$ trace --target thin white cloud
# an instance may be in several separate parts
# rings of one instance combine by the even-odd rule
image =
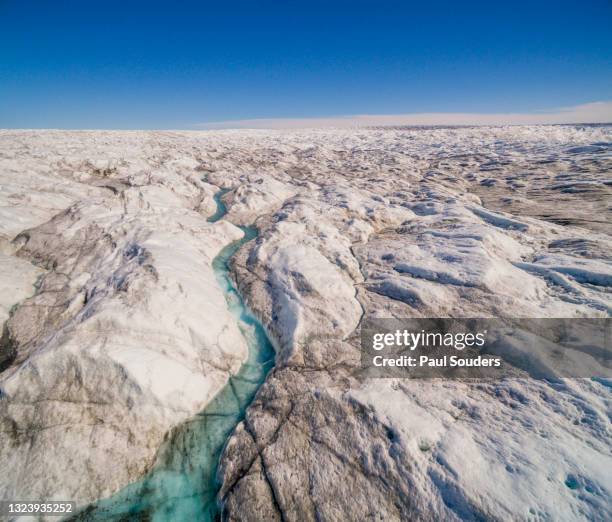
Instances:
[[[468,113],[422,113],[387,115],[359,115],[323,118],[279,119],[257,119],[226,121],[197,124],[196,127],[210,129],[288,129],[332,127],[337,128],[346,128],[372,126],[433,125],[510,125],[533,124],[592,123],[612,123],[612,101],[588,103],[576,106],[532,113],[506,113],[490,114]]]

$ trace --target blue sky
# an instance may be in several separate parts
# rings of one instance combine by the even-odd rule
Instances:
[[[612,2],[608,0],[504,2],[383,1],[235,2],[48,1],[0,0],[0,127],[107,128],[193,128],[206,123],[231,120],[319,118],[361,114],[453,113],[525,113],[612,100]]]

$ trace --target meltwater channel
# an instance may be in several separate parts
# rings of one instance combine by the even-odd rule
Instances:
[[[246,410],[274,363],[274,350],[262,325],[248,309],[234,286],[229,273],[229,261],[241,246],[257,236],[257,230],[253,227],[241,227],[245,237],[226,246],[213,261],[213,268],[219,284],[225,295],[230,311],[236,319],[249,347],[249,358],[204,410],[178,428],[160,450],[154,468],[140,480],[127,486],[112,496],[98,501],[79,513],[73,520],[103,521],[116,520],[145,520],[155,522],[172,522],[184,520],[212,521],[218,516],[217,493],[220,487],[216,475],[220,456],[226,442],[239,422],[243,419]],[[222,219],[227,212],[222,198],[229,190],[220,190],[215,196],[217,211],[207,221],[214,222]]]

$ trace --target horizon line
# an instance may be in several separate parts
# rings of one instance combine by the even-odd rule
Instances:
[[[301,130],[318,130],[367,129],[398,129],[402,128],[409,129],[437,129],[468,128],[546,126],[574,126],[578,125],[607,126],[612,126],[612,119],[604,121],[579,121],[551,123],[492,123],[468,124],[386,124],[350,126],[290,127],[228,127],[208,128],[200,127],[209,124],[198,124],[192,127],[157,128],[117,127],[89,127],[85,128],[69,127],[0,127],[0,132],[29,132],[33,131],[50,132],[187,132],[185,133],[232,131]]]
[[[280,129],[325,128],[379,127],[400,126],[447,126],[451,127],[480,126],[531,125],[594,124],[612,123],[612,101],[596,101],[569,107],[535,111],[530,113],[498,113],[438,112],[395,114],[367,114],[312,118],[264,118],[229,120],[213,122],[197,123],[194,127],[205,130],[242,129]]]
[[[317,129],[383,128],[404,127],[420,128],[451,127],[489,127],[539,125],[612,125],[612,101],[596,101],[569,107],[523,113],[516,112],[500,113],[442,112],[391,114],[367,114],[325,117],[289,118],[262,118],[230,120],[188,124],[180,127],[56,127],[0,127],[0,131],[80,131],[169,132],[188,132],[224,130],[284,130]]]

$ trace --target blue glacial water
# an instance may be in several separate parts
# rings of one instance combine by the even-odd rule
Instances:
[[[216,496],[220,486],[216,477],[219,458],[226,442],[238,423],[243,419],[246,410],[274,363],[275,352],[261,324],[247,308],[230,278],[228,264],[231,258],[243,244],[257,237],[257,230],[252,227],[242,227],[245,237],[225,247],[213,261],[213,267],[218,283],[225,295],[229,309],[236,319],[249,347],[248,360],[204,410],[175,430],[159,450],[156,462],[150,472],[140,480],[127,486],[112,496],[98,501],[78,514],[76,520],[106,521],[113,520],[145,520],[154,522],[199,521],[211,521],[216,519],[219,513]],[[214,222],[222,219],[226,212],[222,197],[228,191],[222,190],[216,194],[217,210],[208,220]]]

